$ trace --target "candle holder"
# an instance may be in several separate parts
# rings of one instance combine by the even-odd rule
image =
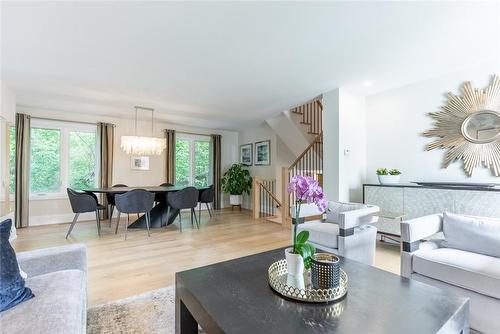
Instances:
[[[334,288],[338,286],[340,281],[340,259],[335,255],[327,253],[317,253],[312,257],[311,276],[311,280],[312,284],[315,289],[329,289]]]

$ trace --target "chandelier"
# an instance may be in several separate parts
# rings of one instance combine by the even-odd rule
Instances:
[[[126,154],[137,155],[160,155],[166,147],[166,142],[165,138],[161,138],[153,137],[153,125],[154,127],[153,117],[154,109],[145,107],[135,106],[135,136],[121,136],[121,148],[124,150]],[[143,110],[151,112],[151,137],[137,136],[137,122],[138,110]]]

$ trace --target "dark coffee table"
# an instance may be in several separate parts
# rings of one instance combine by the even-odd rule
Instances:
[[[274,292],[268,285],[267,270],[271,263],[284,257],[284,248],[177,273],[176,278],[176,333],[189,334],[198,332],[198,323],[207,334],[216,333],[349,333],[392,334],[469,333],[469,303],[468,299],[428,285],[415,281],[357,262],[342,258],[341,266],[347,272],[349,279],[348,295],[337,304],[308,304],[285,299]]]

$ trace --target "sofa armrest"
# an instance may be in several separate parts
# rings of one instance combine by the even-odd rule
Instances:
[[[358,226],[367,224],[371,223],[373,219],[371,215],[380,211],[378,206],[371,205],[367,205],[367,207],[360,209],[356,210],[346,211],[339,213],[339,220],[338,222],[340,229],[348,230]]]
[[[25,271],[29,277],[37,276],[48,273],[62,270],[77,269],[87,273],[87,264],[86,247],[82,244],[73,244],[64,246],[40,249],[31,251],[21,252],[17,254],[18,262],[23,271]]]
[[[403,251],[412,252],[418,249],[419,241],[423,239],[431,236],[442,231],[442,226],[443,214],[433,214],[425,216],[406,221],[401,222],[401,239],[403,247]]]

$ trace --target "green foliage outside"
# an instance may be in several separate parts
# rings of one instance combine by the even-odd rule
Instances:
[[[248,169],[244,168],[245,166],[241,164],[233,164],[224,174],[221,180],[222,190],[226,193],[233,195],[241,195],[246,192],[248,195],[252,186],[252,179]]]
[[[182,186],[193,185],[199,187],[205,187],[212,183],[209,179],[210,165],[210,142],[206,141],[194,141],[193,148],[191,146],[192,141],[190,140],[180,138],[176,140],[176,184]],[[194,149],[194,161],[191,163],[191,150]],[[194,174],[191,178],[191,166],[194,166],[193,172]]]
[[[195,172],[194,176],[195,180],[194,179],[195,186],[200,187],[205,187],[212,183],[209,179],[210,163],[210,143],[206,141],[195,141],[194,146],[195,144]]]
[[[80,190],[82,189],[94,187],[96,183],[96,164],[97,160],[96,151],[96,134],[93,132],[70,132],[69,139],[69,187]]]
[[[31,137],[30,186],[31,193],[52,192],[59,192],[61,183],[60,177],[61,157],[60,147],[61,139],[61,135],[60,130],[36,128],[31,128]]]
[[[175,170],[176,176],[176,184],[183,186],[188,186],[190,182],[190,140],[178,139],[176,141],[176,172]]]

